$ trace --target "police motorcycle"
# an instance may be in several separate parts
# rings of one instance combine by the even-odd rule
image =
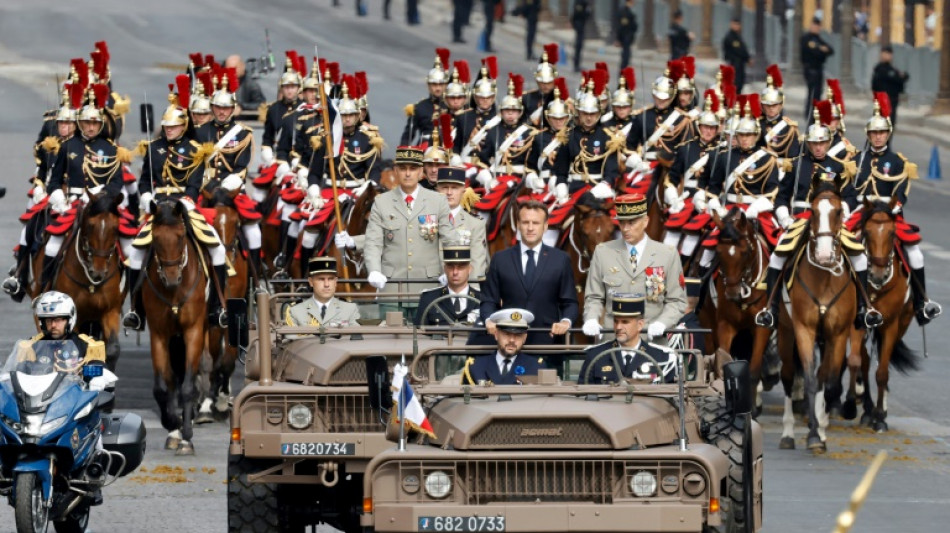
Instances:
[[[136,469],[141,464],[145,448],[145,429],[141,417],[132,413],[121,415],[104,414],[101,410],[111,408],[116,377],[102,364],[84,363],[80,349],[68,336],[59,340],[44,340],[39,336],[31,340],[19,341],[0,372],[0,492],[14,508],[17,533],[44,533],[51,521],[58,533],[86,531],[91,507],[102,503],[101,489]]]

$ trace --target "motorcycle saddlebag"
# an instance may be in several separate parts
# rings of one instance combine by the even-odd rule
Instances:
[[[113,461],[109,474],[124,476],[133,471],[141,464],[144,457],[146,446],[146,430],[142,418],[135,413],[109,414],[103,413],[102,418],[103,429],[102,436],[103,447],[110,452],[118,452],[123,454],[126,460],[124,468],[119,472],[119,461]]]

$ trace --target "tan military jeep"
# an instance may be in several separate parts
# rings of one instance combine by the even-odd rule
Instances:
[[[465,385],[458,364],[452,373],[435,361],[460,352],[460,347],[445,347],[426,350],[421,347],[410,368],[415,397],[420,398],[436,436],[432,438],[411,434],[407,440],[378,454],[367,466],[364,477],[364,512],[361,522],[365,529],[386,532],[638,531],[757,531],[762,524],[762,430],[749,416],[748,371],[745,361],[718,365],[712,356],[696,357],[695,379],[673,384],[631,382],[597,385],[577,385],[576,371],[584,357],[583,347],[527,347],[525,351],[568,356],[558,372],[543,369],[536,380],[525,379],[521,386]]]

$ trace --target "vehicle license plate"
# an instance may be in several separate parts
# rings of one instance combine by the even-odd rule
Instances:
[[[469,516],[465,517],[459,516],[432,516],[430,517],[420,517],[418,524],[418,531],[423,532],[459,532],[463,533],[474,532],[503,532],[506,530],[505,517],[501,516]]]
[[[355,455],[355,443],[318,443],[310,442],[308,443],[283,443],[281,446],[281,454],[285,456],[346,456]]]

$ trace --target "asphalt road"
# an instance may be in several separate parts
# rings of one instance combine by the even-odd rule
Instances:
[[[412,29],[401,22],[383,23],[376,3],[368,17],[357,19],[349,2],[334,11],[326,1],[172,0],[151,4],[101,0],[72,3],[36,0],[5,2],[0,8],[0,152],[8,194],[0,203],[0,250],[14,247],[20,227],[15,218],[23,208],[28,177],[32,171],[30,152],[43,112],[56,100],[55,77],[65,75],[68,58],[89,54],[95,41],[106,39],[110,46],[115,89],[133,98],[124,144],[131,147],[139,138],[137,105],[148,97],[158,110],[165,106],[166,86],[190,52],[212,53],[221,58],[234,52],[246,56],[261,55],[264,25],[269,26],[273,50],[280,64],[284,50],[291,47],[312,56],[315,43],[323,56],[340,61],[344,71],[366,70],[369,74],[371,111],[392,153],[404,123],[403,106],[425,96],[424,75],[431,66],[435,46],[448,42],[450,10]],[[765,531],[829,531],[875,451],[884,448],[891,454],[857,520],[856,531],[931,531],[950,518],[950,412],[945,408],[946,384],[950,379],[949,335],[945,316],[928,329],[929,358],[922,362],[922,371],[909,376],[893,375],[889,400],[890,433],[879,435],[854,427],[851,422],[832,421],[828,455],[814,456],[803,450],[779,451],[781,397],[778,390],[766,394],[766,410],[761,420],[766,430]],[[123,356],[119,368],[119,409],[135,409],[149,421],[149,450],[143,470],[105,490],[105,504],[93,512],[90,531],[219,531],[225,529],[227,428],[221,423],[196,429],[196,457],[181,459],[161,449],[164,437],[153,408],[149,352],[131,336],[122,340]],[[950,304],[950,225],[945,218],[950,188],[946,183],[915,182],[906,217],[923,228],[931,296]],[[33,332],[28,306],[0,297],[0,351]],[[511,69],[530,77],[532,64],[523,60],[523,43],[500,34],[496,40],[502,76]],[[926,169],[931,147],[914,136],[903,134],[892,144]],[[453,55],[475,62],[479,56],[472,44],[452,48]],[[13,530],[12,512],[0,505],[0,531]],[[912,325],[906,339],[913,349],[922,349],[920,329]],[[276,92],[275,74],[260,81],[268,97]],[[427,16],[448,2],[438,0],[423,7]],[[401,1],[393,5],[394,20],[403,21]],[[849,134],[860,143],[862,130],[854,123]],[[941,151],[941,160],[950,162],[950,153]],[[478,31],[468,30],[472,42]]]

